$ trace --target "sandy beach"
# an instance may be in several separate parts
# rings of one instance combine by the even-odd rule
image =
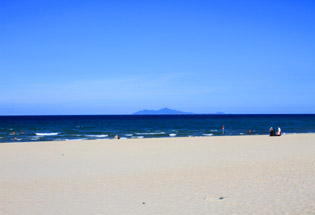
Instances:
[[[274,214],[310,215],[315,213],[315,134],[293,134],[279,137],[255,136],[200,137],[112,140],[67,141],[14,143],[0,143],[0,215],[41,214],[104,214],[123,215],[128,214],[187,215],[196,214],[200,215],[217,214],[254,214],[259,215]]]

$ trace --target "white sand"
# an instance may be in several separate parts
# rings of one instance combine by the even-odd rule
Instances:
[[[51,142],[13,143],[0,144],[0,215],[15,214],[79,214],[140,215],[144,214],[153,215],[190,215],[229,214],[274,215],[278,214],[307,215],[315,214],[315,134],[301,134],[297,135],[285,135],[281,137],[257,136],[170,138],[127,140],[111,140]]]

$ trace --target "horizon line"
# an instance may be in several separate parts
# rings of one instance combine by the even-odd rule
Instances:
[[[120,115],[129,116],[152,116],[171,115],[177,116],[188,115],[315,115],[315,113],[221,113],[223,114],[219,113],[192,113],[190,114],[28,114],[30,115],[26,114],[6,115],[0,115],[0,117],[13,116],[122,116]]]

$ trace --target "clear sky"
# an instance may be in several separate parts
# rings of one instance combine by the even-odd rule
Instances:
[[[142,109],[159,109],[165,107],[195,113],[213,113],[219,111],[229,113],[315,113],[315,2],[299,0],[273,1],[236,1],[232,0],[202,1],[169,0],[135,1],[58,1],[54,0],[36,1],[0,0],[0,115],[83,114],[129,114]]]

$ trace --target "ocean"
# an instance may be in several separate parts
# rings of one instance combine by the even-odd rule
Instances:
[[[283,134],[296,133],[315,133],[315,114],[284,114],[282,115],[87,115],[65,116],[0,116],[0,142],[18,142],[47,141],[107,139],[113,139],[117,133],[121,139],[140,138],[154,138],[177,137],[200,136],[205,136],[209,137],[214,136],[247,135],[250,129],[253,135],[268,135],[270,126],[276,129],[280,126]],[[224,134],[222,129],[224,124]]]

